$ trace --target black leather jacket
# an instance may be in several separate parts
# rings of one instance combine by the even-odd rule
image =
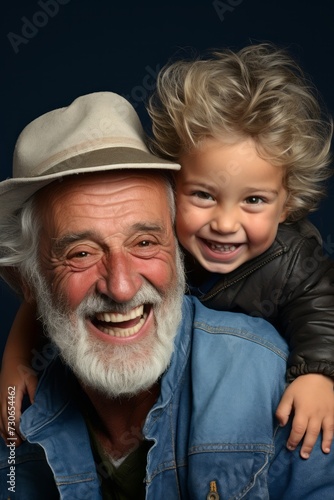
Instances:
[[[290,354],[288,362],[287,378],[289,382],[301,374],[318,373],[334,377],[334,262],[324,255],[320,235],[314,226],[306,220],[292,224],[281,224],[276,238],[272,246],[263,254],[247,262],[231,273],[219,275],[214,285],[205,293],[200,292],[201,286],[209,280],[211,275],[196,263],[191,256],[186,255],[186,269],[191,293],[198,296],[202,303],[211,309],[243,312],[252,316],[262,317],[271,322],[288,342],[290,349]]]

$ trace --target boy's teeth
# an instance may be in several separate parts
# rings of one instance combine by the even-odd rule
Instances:
[[[236,246],[234,245],[224,244],[210,243],[211,248],[215,250],[228,251],[232,251],[236,250]]]

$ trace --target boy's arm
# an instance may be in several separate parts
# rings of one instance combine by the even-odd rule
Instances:
[[[318,434],[322,431],[322,451],[328,453],[333,439],[334,419],[334,394],[333,389],[334,367],[334,263],[327,258],[323,253],[321,245],[313,239],[305,240],[291,265],[289,280],[283,292],[279,314],[281,330],[285,335],[290,347],[290,353],[288,364],[287,378],[290,384],[285,393],[277,410],[277,416],[281,425],[285,425],[288,416],[293,410],[294,414],[291,431],[287,444],[290,449],[295,449],[300,440],[304,437],[301,449],[301,457],[307,458],[312,450]]]
[[[308,460],[304,460],[300,455],[299,448],[292,452],[287,449],[285,445],[289,433],[291,429],[290,424],[285,427],[279,429],[275,436],[275,455],[269,467],[268,478],[268,484],[270,500],[295,499],[320,500],[332,500],[334,488],[334,453],[324,455],[321,449],[319,436],[313,452]]]
[[[287,282],[285,287],[282,291],[278,313],[279,317],[279,328],[284,335],[289,345],[290,351],[288,362],[287,378],[290,383],[298,376],[310,373],[319,373],[334,378],[334,263],[324,255],[320,244],[316,244],[311,240],[306,240],[291,263],[287,275]]]
[[[330,452],[333,437],[334,425],[334,403],[333,380],[330,378],[320,374],[309,374],[300,376],[291,383],[286,390],[276,411],[276,416],[281,426],[287,425],[290,416],[293,411],[293,417],[291,431],[286,444],[289,450],[295,450],[302,439],[303,439],[300,451],[301,458],[308,459],[319,435],[322,430],[322,450],[325,454]]]
[[[37,378],[35,373],[30,366],[33,350],[39,343],[40,326],[36,320],[36,310],[34,305],[23,302],[19,309],[14,321],[8,337],[3,356],[0,378],[0,405],[1,409],[0,418],[0,434],[5,438],[17,438],[16,444],[20,444],[21,440],[19,433],[19,420],[21,413],[21,405],[24,394],[27,392],[32,403],[37,385]],[[13,415],[15,415],[15,420],[13,423]],[[11,435],[14,431],[15,436]]]

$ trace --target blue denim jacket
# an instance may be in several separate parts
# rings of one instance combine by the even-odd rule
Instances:
[[[286,343],[267,322],[239,314],[208,310],[195,299],[188,297],[184,301],[183,320],[175,341],[175,350],[170,366],[162,378],[160,397],[148,415],[144,428],[144,436],[153,443],[148,455],[146,481],[147,499],[152,500],[205,500],[210,491],[216,494],[215,499],[290,500],[332,500],[334,496],[334,455],[322,455],[319,442],[308,461],[300,459],[298,450],[292,454],[284,446],[290,427],[277,429],[274,418],[274,412],[284,389],[287,351]],[[58,498],[69,500],[101,500],[99,480],[104,470],[103,465],[95,467],[84,419],[67,391],[71,374],[56,357],[46,369],[40,381],[34,404],[25,411],[21,420],[21,431],[27,439],[15,452],[15,494],[10,491],[8,458],[10,447],[1,446],[1,499],[38,500],[50,500]]]

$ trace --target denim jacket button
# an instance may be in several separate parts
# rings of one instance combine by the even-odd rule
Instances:
[[[210,491],[207,496],[206,499],[207,500],[219,500],[219,495],[217,491],[217,488],[216,481],[211,481],[210,484]]]
[[[215,492],[211,492],[207,495],[206,500],[219,500],[219,494]]]

